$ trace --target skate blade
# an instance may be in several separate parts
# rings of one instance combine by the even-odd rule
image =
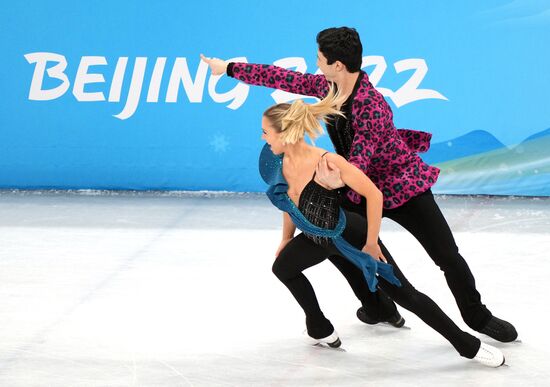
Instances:
[[[404,325],[400,327],[396,327],[393,325],[387,322],[382,322],[377,324],[381,324],[383,326],[392,328],[398,330],[411,330],[411,327]]]
[[[340,346],[341,347],[332,347],[325,343],[316,343],[318,344],[313,344],[312,347],[314,347],[327,350],[342,352],[347,352],[345,349]]]

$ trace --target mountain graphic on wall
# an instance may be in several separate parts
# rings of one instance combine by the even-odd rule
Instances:
[[[550,196],[550,129],[546,129],[527,138],[517,145],[509,148],[503,145],[499,148],[469,155],[460,158],[440,157],[441,161],[433,163],[442,170],[434,191],[438,193],[463,194],[474,192],[481,194],[512,195],[517,195]],[[471,144],[473,149],[479,149],[475,145]],[[464,139],[467,135],[459,138]],[[428,160],[427,156],[422,158]],[[495,142],[491,143],[496,146]]]
[[[465,157],[476,154],[483,153],[502,148],[506,148],[506,146],[490,133],[482,130],[475,130],[457,138],[443,142],[432,144],[428,152],[422,155],[422,159],[429,164],[434,164]]]
[[[546,136],[550,136],[550,128],[547,129],[542,131],[534,134],[525,139],[522,143],[524,143],[541,138]]]

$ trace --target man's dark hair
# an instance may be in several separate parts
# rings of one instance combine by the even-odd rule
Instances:
[[[337,28],[328,28],[318,33],[316,39],[319,49],[326,58],[328,64],[332,64],[337,60],[343,63],[349,72],[356,72],[360,70],[362,61],[362,46],[359,35],[354,28],[342,27]]]

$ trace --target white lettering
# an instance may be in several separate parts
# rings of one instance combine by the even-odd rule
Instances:
[[[147,98],[147,102],[158,102],[159,95],[161,82],[163,74],[166,61],[167,57],[159,57],[156,61],[153,71],[152,77],[150,83]]]
[[[385,58],[382,56],[377,56],[373,55],[363,57],[362,62],[361,69],[371,66],[375,66],[374,70],[368,73],[369,75],[369,80],[374,87],[383,95],[391,98],[393,92],[389,89],[380,87],[376,87],[385,72],[387,68],[387,64]]]
[[[120,102],[120,96],[123,83],[124,76],[128,60],[128,57],[120,57],[117,62],[112,82],[108,99],[109,102]]]
[[[412,102],[425,99],[437,99],[448,100],[447,98],[437,91],[429,89],[417,89],[424,78],[428,70],[427,64],[424,59],[416,58],[397,61],[394,66],[397,73],[404,71],[413,69],[416,70],[402,87],[395,91],[391,97],[396,106],[399,107]]]
[[[177,102],[178,93],[180,82],[182,82],[190,103],[197,103],[202,102],[203,92],[206,80],[208,66],[204,61],[200,60],[195,80],[196,81],[192,81],[189,71],[186,58],[176,58],[169,82],[166,98],[166,102],[171,103]]]
[[[89,74],[87,71],[90,66],[99,65],[106,65],[107,62],[104,56],[83,56],[77,71],[73,88],[73,94],[78,101],[104,101],[105,99],[103,92],[96,92],[88,93],[83,91],[86,84],[95,83],[104,83],[105,80],[102,74]]]
[[[127,100],[124,108],[122,112],[117,115],[113,116],[122,120],[126,119],[132,116],[136,110],[139,102],[147,61],[147,57],[137,57],[135,63],[134,68]]]
[[[67,91],[70,86],[70,83],[64,71],[67,65],[66,58],[62,55],[44,52],[37,52],[24,55],[29,64],[36,63],[30,88],[28,100],[35,100],[39,101],[52,100],[60,97]],[[52,89],[44,90],[42,88],[44,73],[46,69],[46,65],[48,61],[53,61],[58,63],[54,66],[47,69],[48,77],[63,81],[60,85]]]
[[[378,86],[388,67],[384,56],[372,55],[362,57],[362,68],[375,66],[369,73],[370,82],[385,96],[392,100],[398,108],[418,100],[431,99],[449,100],[436,90],[418,88],[429,70],[424,59],[418,58],[405,59],[394,63],[396,73],[411,70],[415,70],[407,81],[395,91]],[[35,64],[29,92],[29,100],[43,101],[56,99],[64,95],[71,85],[70,81],[64,72],[67,66],[67,60],[63,55],[45,52],[36,52],[23,55],[29,64]],[[165,99],[168,104],[177,102],[181,83],[190,103],[202,103],[208,69],[206,62],[200,61],[193,79],[190,73],[187,58],[177,57],[174,62],[169,79]],[[85,85],[95,83],[106,83],[102,73],[89,73],[89,66],[108,65],[104,56],[82,56],[76,73],[73,88],[73,93],[78,102],[105,101],[104,92],[84,92]],[[122,111],[114,116],[122,120],[127,119],[135,113],[140,101],[148,57],[136,57],[126,103]],[[241,107],[248,97],[250,87],[244,83],[238,82],[229,92],[217,93],[216,88],[221,77],[211,75],[208,81],[208,93],[215,103],[228,103],[227,108],[235,110]],[[158,103],[167,57],[158,57],[155,62],[148,88],[146,102],[151,103]],[[108,102],[115,103],[120,102],[128,61],[128,57],[119,57],[113,75],[109,91]],[[306,74],[307,65],[303,57],[287,57],[275,61],[274,65]],[[276,89],[271,95],[275,103],[290,102],[299,98],[312,98],[305,96],[291,93]],[[43,90],[44,76],[46,72],[50,78],[62,81],[58,86]],[[234,62],[247,62],[246,57],[238,57],[227,60]],[[48,62],[55,62],[53,66],[47,68]],[[315,74],[322,74],[318,68]]]

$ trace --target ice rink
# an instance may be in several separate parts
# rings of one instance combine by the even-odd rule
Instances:
[[[483,300],[495,315],[515,324],[521,342],[502,344],[475,332],[483,341],[502,349],[508,365],[494,370],[459,356],[450,344],[411,313],[401,308],[407,328],[398,329],[385,325],[367,326],[354,317],[359,304],[341,274],[327,261],[305,272],[315,288],[325,315],[332,320],[344,344],[340,350],[305,345],[301,336],[305,325],[302,311],[286,289],[270,271],[280,236],[281,215],[262,194],[249,194],[77,192],[4,192],[0,192],[0,386],[329,386],[550,386],[549,276],[550,272],[550,198],[438,197],[438,201],[451,226],[461,252],[470,265]],[[389,220],[384,220],[381,237],[412,284],[433,298],[462,328],[472,333],[463,322],[443,276],[413,237]]]

